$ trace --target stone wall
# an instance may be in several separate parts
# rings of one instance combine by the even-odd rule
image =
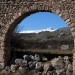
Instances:
[[[10,42],[12,35],[11,35],[14,29],[20,21],[31,14],[41,11],[45,11],[52,12],[58,15],[65,20],[68,25],[69,26],[73,36],[75,39],[75,13],[74,15],[75,11],[75,1],[73,0],[32,0],[34,1],[30,0],[25,0],[27,1],[22,0],[22,2],[19,0],[18,2],[14,2],[10,1],[11,2],[7,2],[3,3],[5,2],[0,2],[0,62],[4,62],[4,60],[7,60],[9,56],[7,58],[3,58],[3,56],[5,57],[8,55],[10,55]],[[74,61],[73,65],[75,66],[75,56],[74,57]],[[75,52],[75,48],[74,47],[74,52]],[[74,70],[75,72],[75,68],[74,66]],[[72,55],[75,55],[75,53],[74,54]],[[4,56],[5,54],[6,56]]]

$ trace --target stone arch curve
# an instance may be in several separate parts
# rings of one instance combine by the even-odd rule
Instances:
[[[75,21],[74,17],[75,19],[75,13],[74,15],[75,11],[75,6],[74,8],[75,4],[75,1],[73,0],[60,0],[62,1],[55,0],[47,0],[49,1],[45,0],[38,0],[36,1],[31,1],[33,2],[28,1],[21,3],[23,2],[19,2],[19,4],[11,4],[4,10],[8,13],[6,13],[3,15],[1,17],[0,23],[1,27],[0,32],[1,30],[0,37],[0,61],[1,63],[5,61],[6,63],[5,59],[6,61],[10,55],[10,40],[12,32],[19,22],[24,18],[28,16],[33,13],[41,11],[45,11],[52,12],[58,15],[65,20],[70,28],[71,31],[74,38],[74,45],[75,43]],[[72,59],[75,59],[75,55],[74,58]]]

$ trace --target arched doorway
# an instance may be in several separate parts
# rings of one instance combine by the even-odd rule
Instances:
[[[39,26],[42,31],[41,26],[42,28],[43,26],[43,29],[45,24],[47,27],[47,28],[51,27],[50,24],[51,25],[50,23],[46,24],[46,23],[42,24],[40,24],[40,27],[38,23],[39,23],[43,21],[44,23],[43,19],[38,22],[39,21],[37,20],[36,24],[34,24],[32,23],[36,21],[35,19],[37,18],[33,19],[35,20],[31,20],[31,19],[30,17],[36,14],[40,14],[38,15],[37,16],[38,19],[41,18],[40,16],[43,15],[41,16],[46,16],[43,18],[46,18],[45,21],[49,19],[49,23],[50,21],[53,17],[54,15],[53,13],[47,12],[39,12],[35,13],[29,16],[24,19],[23,24],[22,23],[19,27],[18,25],[16,32],[17,31],[15,35],[15,38],[13,36],[12,40],[14,39],[16,39],[13,43],[12,45],[15,45],[12,47],[16,47],[10,50],[12,51],[11,54],[13,51],[13,55],[10,56],[12,56],[11,58],[12,60],[12,57],[17,57],[14,59],[22,57],[24,54],[24,52],[28,52],[30,55],[30,51],[32,55],[33,51],[36,55],[36,53],[48,54],[46,55],[50,57],[47,58],[51,57],[49,58],[54,58],[49,56],[50,53],[50,55],[53,54],[58,55],[59,57],[59,55],[63,56],[67,55],[72,55],[72,53],[70,54],[68,53],[73,50],[74,40],[71,39],[71,41],[69,38],[65,40],[65,38],[66,38],[69,36],[67,35],[68,36],[64,35],[68,32],[67,29],[66,30],[67,32],[63,33],[64,29],[69,26],[62,24],[64,28],[59,29],[59,31],[58,29],[59,33],[58,35],[54,34],[59,37],[57,37],[57,38],[61,37],[60,41],[59,38],[55,43],[55,40],[53,40],[54,36],[55,35],[50,35],[49,30],[51,30],[51,29],[47,29],[48,32],[47,33],[45,28],[43,34],[39,32],[38,28]],[[54,18],[56,19],[52,21],[55,22],[54,27],[57,25],[57,26],[61,27],[61,24],[59,24],[59,20],[57,24],[57,20],[60,18],[58,17],[58,19]],[[36,39],[34,34],[33,36],[33,33],[36,33],[36,35],[41,34],[39,36],[39,40],[36,36]],[[28,26],[30,30],[31,29],[36,29],[36,30],[34,30],[26,31],[25,28],[26,30]],[[35,40],[34,39],[32,43],[31,41],[32,39],[31,38],[35,38]],[[28,19],[30,18],[30,19],[29,21],[25,21]],[[53,15],[52,17],[47,17],[49,16],[52,15]],[[20,26],[22,26],[22,30],[21,30]],[[27,34],[31,36],[27,37]],[[51,53],[51,51],[53,48],[53,52]],[[40,36],[44,36],[42,37],[40,39]],[[70,49],[66,51],[65,51],[66,49]],[[21,54],[21,56],[17,56],[19,55]],[[61,18],[60,22],[62,20]],[[27,25],[24,24],[28,23],[27,24]],[[21,31],[23,30],[24,28],[24,31]],[[54,55],[52,56],[56,57]],[[45,37],[47,36],[48,38]],[[28,41],[25,40],[27,39]],[[48,14],[48,16],[46,15]],[[57,16],[59,15],[55,15]],[[37,24],[37,26],[35,25]],[[47,26],[49,25],[49,27]],[[60,32],[61,30],[61,34]],[[46,35],[45,33],[46,31]],[[39,18],[38,17],[39,15]],[[37,29],[37,32],[36,31]],[[70,34],[69,35],[70,37]],[[39,41],[36,41],[37,40]],[[50,43],[51,42],[53,43]],[[65,53],[62,53],[63,52]]]
[[[11,41],[13,38],[12,39],[13,36],[12,35],[14,30],[19,22],[23,21],[21,20],[27,17],[32,14],[39,12],[39,11],[34,11],[30,13],[25,14],[27,15],[26,16],[24,15],[19,18],[21,19],[18,19],[14,22],[12,26],[10,26],[10,29],[9,27],[7,34],[9,34],[5,36],[6,40],[5,38],[5,46],[7,47],[8,45],[8,48],[5,48],[5,56],[4,54],[5,58],[6,59],[8,60],[4,62],[6,62],[6,63],[10,62],[9,59],[10,61],[11,53],[11,49],[12,51],[11,45]],[[42,12],[43,12],[45,11],[40,11]],[[47,10],[46,12],[48,12]],[[50,10],[49,12],[51,12]],[[7,50],[8,49],[10,50]]]

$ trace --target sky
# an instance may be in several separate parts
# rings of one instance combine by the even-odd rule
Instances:
[[[53,13],[47,12],[40,12],[32,14],[26,18],[23,19],[17,26],[15,30],[17,31],[15,32],[18,32],[28,30],[39,30],[43,29],[52,28],[54,30],[56,30],[63,27],[67,27],[68,26],[66,22],[65,23],[64,19],[61,18],[57,15]]]

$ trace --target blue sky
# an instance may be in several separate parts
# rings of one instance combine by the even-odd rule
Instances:
[[[31,15],[21,21],[16,28],[16,31],[21,32],[19,31],[30,30],[37,30],[44,29],[48,28],[57,29],[64,27],[67,27],[68,26],[64,20],[57,15],[49,12],[39,12],[37,13],[31,14]]]

